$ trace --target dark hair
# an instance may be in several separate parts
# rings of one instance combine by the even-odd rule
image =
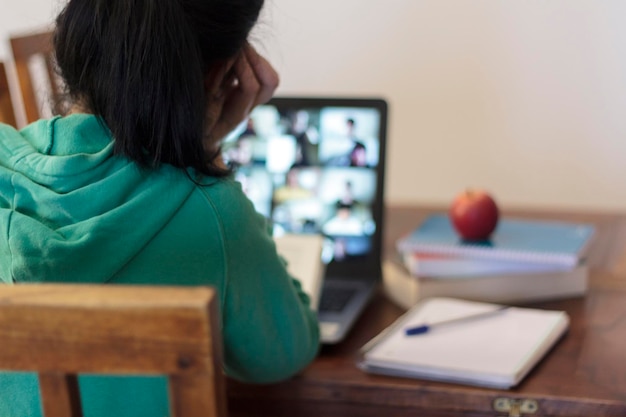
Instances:
[[[183,168],[191,167],[204,174],[221,176],[229,173],[214,162],[220,151],[216,144],[214,155],[206,155],[203,145],[207,98],[204,84],[205,76],[214,65],[233,57],[242,49],[251,29],[257,21],[264,0],[71,0],[58,17],[54,41],[57,63],[70,97],[101,118],[113,134],[115,151],[143,165],[155,165],[166,163]]]

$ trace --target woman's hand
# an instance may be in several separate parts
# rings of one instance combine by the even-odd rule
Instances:
[[[209,99],[207,110],[207,123],[204,144],[205,151],[210,155],[214,155],[218,144],[222,139],[248,117],[254,107],[267,102],[273,95],[279,83],[278,74],[268,61],[256,52],[252,45],[246,44],[240,54],[213,73],[208,75],[207,84]]]

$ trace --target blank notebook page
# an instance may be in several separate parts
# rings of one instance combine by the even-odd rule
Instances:
[[[364,355],[364,359],[369,365],[404,371],[411,376],[457,381],[467,381],[481,385],[506,387],[517,384],[563,333],[569,324],[567,316],[564,312],[511,307],[496,314],[465,322],[435,328],[425,334],[413,336],[405,336],[404,328],[426,324],[435,324],[440,321],[463,317],[497,309],[498,305],[445,298],[433,298],[421,303],[419,308],[413,309],[372,347]]]
[[[303,290],[311,299],[311,308],[315,310],[318,307],[325,270],[325,266],[322,262],[321,257],[323,242],[323,238],[319,235],[303,235],[287,234],[274,239],[276,244],[279,255],[283,257],[287,263],[287,268],[290,275],[300,281]]]

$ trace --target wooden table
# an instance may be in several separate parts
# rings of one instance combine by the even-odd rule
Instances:
[[[535,307],[564,310],[571,316],[571,326],[568,334],[526,378],[519,386],[511,390],[497,390],[366,374],[355,367],[359,349],[404,312],[392,303],[380,292],[344,342],[334,346],[325,346],[316,360],[301,375],[280,384],[256,386],[229,381],[228,388],[230,413],[234,416],[377,416],[423,416],[428,417],[469,416],[474,417],[515,416],[626,417],[626,214],[602,213],[556,213],[525,211],[505,211],[506,216],[560,219],[591,222],[597,225],[597,234],[588,257],[591,269],[589,294],[583,298],[537,303]],[[438,209],[395,207],[388,210],[386,220],[385,249],[390,250],[398,237],[418,224],[426,214]],[[538,408],[534,413],[521,413],[515,408],[525,400],[531,400]],[[503,399],[511,405],[512,412],[494,411],[494,401]]]

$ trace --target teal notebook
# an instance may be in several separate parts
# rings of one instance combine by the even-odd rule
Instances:
[[[496,229],[489,240],[481,241],[464,241],[457,235],[447,215],[436,214],[428,217],[412,232],[397,242],[397,248],[401,253],[419,252],[424,253],[443,254],[492,260],[531,262],[573,267],[583,258],[594,233],[594,226],[585,224],[555,221],[501,218]]]

